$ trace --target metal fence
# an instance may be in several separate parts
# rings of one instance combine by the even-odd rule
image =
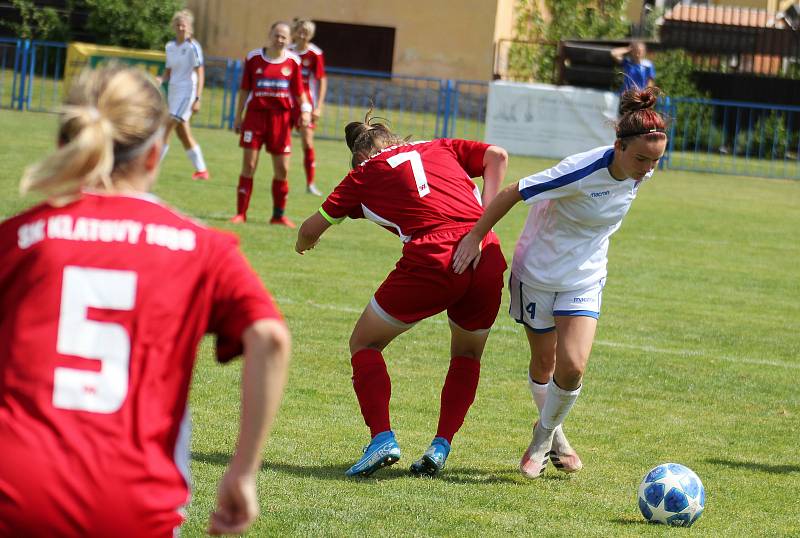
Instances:
[[[664,109],[672,119],[671,123],[668,150],[664,160],[665,166],[669,169],[767,177],[800,179],[800,106],[782,106],[730,101],[687,98],[672,98],[665,102]]]
[[[662,165],[670,169],[773,177],[800,178],[800,107],[769,105],[745,102],[680,98],[673,98],[662,105],[671,118],[670,143]],[[342,140],[344,127],[348,122],[362,119],[372,105],[375,115],[387,119],[396,133],[419,139],[450,137],[484,140],[488,83],[481,81],[451,80],[334,68],[328,68],[328,91],[324,112],[317,126],[317,137]],[[0,107],[21,110],[52,111],[62,102],[64,90],[63,76],[66,59],[66,44],[60,43],[0,38]],[[194,125],[213,128],[232,128],[243,61],[228,58],[206,57],[206,88],[201,111],[193,120]]]
[[[416,138],[465,137],[481,139],[483,135],[488,83],[478,81],[459,81],[339,68],[328,68],[328,90],[324,113],[317,127],[317,135],[321,138],[342,138],[344,124],[362,118],[372,105],[375,115],[385,118],[396,132]],[[58,107],[64,96],[64,67],[66,63],[66,43],[0,38],[0,107],[36,111],[52,111]],[[214,128],[231,128],[234,120],[239,83],[242,71],[242,61],[220,57],[205,57],[206,80],[202,110],[192,119],[194,126]]]

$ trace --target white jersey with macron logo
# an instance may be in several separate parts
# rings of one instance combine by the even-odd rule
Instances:
[[[609,238],[618,228],[636,196],[640,184],[652,177],[652,170],[640,182],[633,179],[615,180],[608,170],[614,155],[613,146],[603,146],[586,152],[569,156],[553,167],[520,180],[519,191],[524,201],[531,206],[525,226],[516,246],[512,267],[513,273],[525,284],[548,291],[564,291],[585,288],[606,276]]]

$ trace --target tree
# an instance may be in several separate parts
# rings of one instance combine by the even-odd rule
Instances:
[[[556,43],[565,39],[618,39],[626,36],[630,24],[623,16],[626,0],[544,0],[545,7],[550,16],[546,23],[539,9],[538,0],[517,0],[516,5],[515,40],[535,43],[531,46],[516,42],[509,53],[509,71],[512,77],[538,80],[546,82],[554,82],[554,69],[557,53]]]
[[[76,0],[86,6],[89,12],[86,28],[95,35],[98,43],[127,47],[152,49],[161,47],[171,38],[173,33],[168,23],[175,12],[183,8],[185,3],[181,0]]]
[[[32,0],[10,0],[11,7],[17,10],[19,21],[0,20],[0,26],[9,29],[12,35],[25,39],[34,39],[60,41],[66,41],[69,37],[68,17],[63,17],[52,7],[37,7]],[[70,10],[69,1],[68,3],[66,12]]]

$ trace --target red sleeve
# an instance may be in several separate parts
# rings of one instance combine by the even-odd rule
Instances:
[[[249,62],[246,59],[243,65],[243,72],[241,81],[240,85],[240,89],[250,91],[252,88],[252,81]]]
[[[340,221],[347,217],[354,218],[363,218],[363,212],[361,209],[361,201],[358,195],[358,186],[351,171],[340,183],[327,198],[323,203],[321,208],[324,212],[323,216],[326,215],[335,221]]]
[[[451,139],[450,144],[454,152],[459,163],[472,179],[483,175],[484,167],[483,162],[486,150],[490,147],[490,144],[479,142],[457,139]]]
[[[238,240],[227,235],[222,235],[220,247],[211,259],[214,269],[212,276],[212,304],[208,332],[217,335],[216,352],[218,362],[227,362],[243,353],[242,332],[255,322],[262,319],[283,319],[281,314],[270,295],[237,246]]]
[[[305,93],[305,87],[302,78],[302,73],[300,64],[294,63],[294,67],[293,72],[291,76],[290,83],[291,94],[293,98],[298,98]]]
[[[325,73],[323,54],[319,53],[317,57],[315,72],[315,76],[318,80],[326,76]]]

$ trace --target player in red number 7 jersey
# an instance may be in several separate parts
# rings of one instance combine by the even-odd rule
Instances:
[[[26,171],[20,188],[48,195],[48,200],[0,224],[0,536],[164,537],[176,535],[189,499],[190,420],[187,399],[197,347],[205,332],[217,335],[216,358],[222,363],[244,354],[239,440],[229,466],[219,484],[216,511],[211,515],[209,533],[243,533],[259,513],[255,484],[262,448],[278,407],[285,383],[290,342],[288,331],[273,301],[238,249],[234,236],[213,230],[177,213],[147,193],[157,176],[167,111],[157,86],[141,70],[112,66],[83,73],[71,90],[60,118],[59,150]]]
[[[349,476],[365,476],[400,459],[400,449],[390,425],[389,410],[391,384],[382,352],[391,341],[419,321],[446,310],[450,321],[451,341],[451,363],[442,389],[439,421],[436,435],[426,453],[410,467],[413,474],[433,476],[443,469],[452,441],[474,400],[479,380],[480,360],[491,327],[498,313],[506,263],[497,238],[492,232],[484,239],[481,257],[462,275],[452,271],[452,255],[457,245],[496,194],[504,178],[508,155],[502,148],[472,141],[444,139],[410,143],[398,137],[382,124],[372,122],[368,113],[365,122],[352,122],[345,127],[347,145],[352,152],[352,170],[330,194],[317,213],[308,218],[299,229],[296,250],[301,254],[315,246],[326,229],[348,217],[369,219],[398,235],[403,243],[403,255],[371,299],[357,323],[350,339],[354,389],[372,439],[362,458],[345,473]],[[470,177],[484,176],[483,196]]]

